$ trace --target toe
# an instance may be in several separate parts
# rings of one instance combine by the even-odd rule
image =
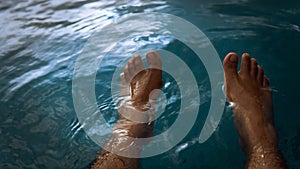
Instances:
[[[256,59],[252,58],[251,59],[251,69],[250,73],[252,77],[256,78],[257,76],[258,70],[257,66],[257,62]]]
[[[264,78],[264,70],[259,66],[258,65],[258,70],[257,81],[258,85],[263,86]]]
[[[135,68],[135,70],[137,73],[145,69],[140,56],[139,55],[135,55],[133,60]]]
[[[269,78],[268,80],[267,76],[264,76],[263,85],[263,87],[268,88],[270,84],[269,82]]]
[[[130,83],[130,79],[131,81],[130,77],[131,77],[130,73],[128,69],[128,65],[127,64],[123,70],[126,83]]]
[[[151,51],[147,53],[146,56],[149,67],[150,68],[161,69],[162,67],[162,61],[159,55],[155,51]]]
[[[228,82],[233,80],[237,80],[238,76],[237,71],[238,59],[238,55],[236,53],[230,52],[232,53],[228,53],[223,62],[224,71],[225,75],[225,80]]]
[[[125,86],[129,84],[126,80],[125,75],[125,73],[122,73],[120,74],[121,86]]]
[[[123,72],[120,76],[121,83],[120,88],[120,96],[122,97],[131,95],[130,94],[129,84],[127,82],[125,78],[125,74]]]
[[[232,101],[231,91],[233,90],[238,82],[238,75],[237,71],[238,61],[238,55],[235,53],[228,53],[223,62],[224,71],[225,81],[225,91],[226,95],[230,102],[231,101]]]
[[[243,74],[249,74],[250,70],[251,63],[250,56],[248,53],[244,53],[242,56],[241,68],[240,73]]]
[[[128,62],[128,69],[131,76],[135,74],[135,67],[133,59],[130,59]]]

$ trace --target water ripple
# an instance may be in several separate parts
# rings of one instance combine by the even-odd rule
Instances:
[[[299,18],[300,10],[296,8],[296,2],[267,5],[269,1],[229,0],[225,2],[220,0],[214,1],[205,0],[200,3],[193,0],[182,1],[176,0],[121,0],[75,0],[71,1],[63,0],[2,0],[0,4],[0,40],[0,108],[1,112],[0,121],[0,147],[1,151],[0,168],[86,168],[94,159],[99,149],[84,132],[81,125],[78,121],[73,106],[71,89],[74,64],[85,43],[90,36],[119,17],[138,12],[161,12],[175,14],[193,22],[207,33],[221,52],[225,53],[233,45],[227,40],[238,40],[238,48],[245,48],[240,43],[243,38],[249,41],[248,48],[256,47],[264,43],[259,43],[257,39],[268,44],[260,48],[272,51],[285,53],[289,48],[282,48],[283,42],[291,41],[288,47],[297,48],[300,26]],[[117,111],[115,100],[109,96],[111,87],[110,78],[117,65],[122,64],[126,55],[138,49],[147,49],[153,47],[168,47],[172,48],[171,43],[178,47],[172,38],[161,36],[169,33],[162,22],[158,22],[151,25],[140,25],[140,23],[131,23],[137,29],[148,29],[142,34],[135,34],[129,31],[130,36],[118,43],[107,60],[103,60],[99,73],[103,79],[95,79],[98,107],[107,118],[111,125],[116,121]],[[216,159],[212,152],[219,152],[219,149],[212,150],[205,147],[213,148],[223,133],[217,133],[215,138],[205,146],[196,149],[197,145],[192,138],[198,138],[200,122],[188,138],[168,153],[158,157],[148,163],[144,161],[145,168],[156,168],[165,164],[160,163],[161,159],[166,159],[170,168],[200,168],[186,161],[198,161],[198,156],[185,158],[184,153],[188,154],[197,150],[201,150],[200,156],[203,161],[204,168],[219,168],[213,164]],[[178,105],[180,105],[180,93],[173,82],[167,78],[166,84],[163,89],[167,94],[166,113],[162,114],[156,125],[161,126],[157,129],[158,133],[167,130],[174,121],[178,115]],[[201,108],[205,109],[210,102],[209,79],[200,77],[205,76],[205,72],[199,71],[198,85],[201,96]],[[273,71],[282,71],[291,67],[282,57],[276,57],[264,55],[266,65],[272,67]],[[296,161],[300,158],[295,149],[290,148],[292,159]],[[117,40],[113,31],[105,32],[111,40]],[[292,139],[289,143],[299,148],[298,139]],[[235,150],[234,145],[228,144],[221,149]],[[276,50],[270,48],[270,42],[280,45]],[[192,60],[189,64],[195,69],[200,69]],[[276,33],[284,33],[286,37],[280,39]],[[153,33],[154,29],[159,29],[161,34]],[[279,73],[274,73],[279,77],[286,76]],[[125,27],[115,31],[124,31]],[[277,37],[276,41],[272,41],[272,37]],[[227,159],[227,155],[222,155],[223,159]],[[236,158],[241,158],[238,151]],[[293,60],[289,63],[298,63]],[[270,37],[265,35],[271,33]]]

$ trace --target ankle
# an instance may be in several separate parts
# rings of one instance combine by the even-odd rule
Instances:
[[[254,144],[250,145],[246,145],[245,150],[246,155],[249,157],[258,157],[256,156],[262,157],[266,156],[268,154],[277,153],[278,149],[277,150],[277,145],[274,144],[267,139],[266,138],[262,138],[260,141]]]
[[[246,168],[267,168],[282,169],[286,168],[286,166],[283,160],[281,155],[278,150],[277,147],[271,144],[269,145],[264,145],[260,144],[253,147],[251,151],[247,153],[247,159],[248,159]]]

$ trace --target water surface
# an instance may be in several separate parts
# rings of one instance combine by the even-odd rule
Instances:
[[[0,168],[88,168],[95,157],[100,148],[86,135],[78,121],[74,109],[71,90],[72,86],[72,75],[76,59],[88,38],[106,24],[127,14],[145,12],[162,12],[172,14],[184,18],[199,27],[210,39],[222,60],[227,52],[234,51],[238,53],[249,52],[263,67],[270,80],[274,91],[275,121],[279,136],[279,146],[290,168],[300,168],[300,126],[298,109],[300,93],[298,69],[300,60],[298,52],[300,40],[300,3],[295,1],[247,0],[218,1],[174,0],[159,0],[155,1],[145,0],[122,1],[102,0],[73,1],[57,0],[48,1],[44,0],[13,0],[0,2],[0,108],[1,112],[0,121]],[[193,53],[179,42],[167,40],[165,44],[160,42],[163,37],[136,37],[136,42],[150,48],[155,44],[159,47],[173,52],[180,56],[193,69],[201,95],[201,104],[197,122],[189,134],[180,144],[164,154],[142,160],[142,168],[170,168],[174,169],[203,168],[242,168],[246,160],[238,144],[238,137],[234,127],[231,112],[226,108],[218,129],[206,143],[199,144],[197,140],[207,114],[210,104],[210,86],[206,71],[201,63],[193,62]],[[109,94],[111,76],[120,60],[111,56],[101,65],[95,82],[97,99],[100,110],[108,114],[116,111],[113,102]],[[168,93],[168,109],[163,119],[156,124],[156,133],[162,132],[171,124],[177,115],[180,104],[176,85],[171,77],[165,75],[165,80],[169,84],[162,89]],[[128,51],[130,43],[123,43],[117,51],[121,53]]]

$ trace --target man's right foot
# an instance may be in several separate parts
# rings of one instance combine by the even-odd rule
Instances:
[[[242,143],[246,151],[252,151],[251,149],[255,146],[261,144],[267,144],[276,147],[277,141],[276,134],[273,123],[273,110],[271,90],[269,86],[269,81],[261,67],[257,65],[255,58],[250,58],[249,54],[245,53],[242,55],[241,68],[239,72],[237,72],[238,60],[238,55],[234,53],[229,53],[225,58],[223,63],[225,75],[225,89],[228,100],[233,104],[233,113],[236,127],[241,138]]]

